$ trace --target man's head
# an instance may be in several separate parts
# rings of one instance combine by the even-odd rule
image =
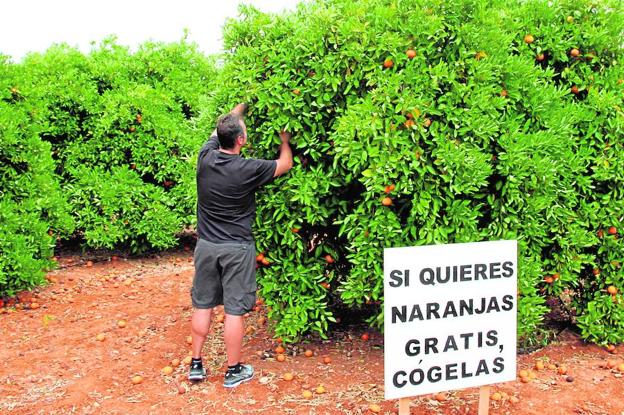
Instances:
[[[217,134],[220,146],[226,150],[230,150],[235,149],[236,146],[242,147],[247,141],[247,136],[246,127],[241,117],[232,113],[228,113],[219,118],[217,124]]]

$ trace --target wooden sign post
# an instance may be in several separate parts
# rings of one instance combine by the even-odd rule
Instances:
[[[516,380],[517,272],[517,241],[490,241],[483,242],[395,248],[385,248],[384,254],[384,345],[385,399],[399,399],[399,415],[408,415],[410,411],[410,397],[472,387],[480,387],[478,415],[487,415],[489,411],[490,384]]]

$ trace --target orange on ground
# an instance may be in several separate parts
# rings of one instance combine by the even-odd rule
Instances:
[[[322,394],[326,392],[326,390],[323,385],[319,385],[315,390],[316,393],[318,394]]]
[[[535,370],[543,370],[545,367],[543,362],[541,361],[537,361],[535,365]]]
[[[375,413],[377,413],[381,412],[381,409],[380,405],[376,404],[370,404],[368,409],[372,412]]]
[[[293,380],[294,376],[292,373],[288,372],[283,375],[283,380],[288,381],[289,381]]]
[[[275,352],[278,354],[283,354],[285,352],[285,348],[284,347],[280,345],[275,348]]]
[[[526,370],[520,370],[519,375],[519,377],[527,377],[529,376],[529,372]]]
[[[276,360],[279,362],[283,362],[287,359],[286,358],[284,354],[279,354],[276,356]]]
[[[169,375],[173,373],[173,368],[170,366],[166,366],[160,371],[165,375]]]
[[[36,302],[32,302],[31,304],[30,302],[30,309],[37,309],[41,306]]]
[[[327,356],[323,358],[323,363],[327,364],[331,363],[331,358]]]
[[[190,364],[192,361],[192,356],[187,356],[183,359],[183,363],[186,365],[190,365]]]
[[[139,384],[143,382],[143,377],[139,375],[133,376],[131,380],[133,384]]]
[[[547,367],[549,368],[547,369],[554,370],[557,368],[556,365],[552,364],[549,364]]]
[[[174,367],[176,367],[180,365],[180,360],[178,359],[173,359],[171,362],[171,366]]]
[[[307,390],[304,390],[302,394],[303,397],[307,399],[311,399],[313,395],[311,391]]]
[[[622,363],[618,365],[617,370],[620,372],[624,373],[624,363]]]
[[[446,395],[444,393],[440,392],[440,393],[435,394],[434,399],[439,402],[445,401],[446,399]]]
[[[501,393],[497,392],[496,392],[492,394],[491,399],[494,401],[499,401],[503,398],[502,397]]]
[[[361,336],[361,340],[366,341],[370,340],[369,339],[369,334],[367,333],[363,333]]]
[[[106,336],[102,333],[98,333],[100,334],[97,334],[96,339],[97,341],[101,341],[105,340]]]
[[[308,349],[306,351],[305,349],[304,355],[307,357],[312,357],[314,354],[312,350]]]
[[[187,344],[192,345],[192,336],[188,335],[190,336],[187,336],[186,340]]]
[[[558,373],[562,375],[567,374],[567,367],[565,365],[561,365],[558,369]]]
[[[120,320],[117,322],[117,326],[120,328],[122,328],[126,327],[127,324],[125,320]]]

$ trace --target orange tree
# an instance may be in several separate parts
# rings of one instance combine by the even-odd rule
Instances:
[[[517,238],[519,245],[519,338],[532,342],[539,341],[545,313],[552,307],[577,324],[585,338],[602,343],[624,341],[624,300],[622,224],[624,212],[623,92],[622,45],[623,13],[617,1],[383,0],[329,0],[304,3],[296,11],[274,16],[244,6],[239,19],[229,21],[224,30],[226,51],[217,90],[201,117],[204,130],[210,129],[216,116],[241,99],[251,104],[247,121],[252,143],[245,154],[263,158],[275,158],[279,129],[292,130],[295,167],[260,194],[256,226],[257,244],[266,259],[258,278],[277,335],[291,341],[310,331],[324,336],[332,322],[351,311],[366,313],[369,323],[382,325],[383,247]]]
[[[4,294],[11,296],[22,290],[31,288],[45,282],[43,269],[53,265],[50,259],[56,239],[49,231],[51,226],[65,234],[73,231],[73,222],[70,217],[66,199],[62,193],[59,178],[54,172],[54,164],[49,143],[42,142],[38,136],[41,131],[40,120],[27,100],[21,87],[24,80],[21,73],[9,62],[8,57],[0,56],[0,305]]]
[[[43,53],[32,53],[17,65],[4,56],[0,58],[0,227],[0,298],[44,283],[44,270],[54,264],[50,261],[56,242],[75,238],[85,247],[126,249],[132,252],[139,252],[149,248],[168,248],[178,243],[176,235],[195,222],[195,184],[194,163],[197,149],[206,134],[195,126],[197,112],[212,88],[215,72],[213,61],[197,51],[196,46],[183,41],[171,44],[145,43],[134,53],[115,43],[114,39],[107,39],[87,55],[65,45],[55,45]]]
[[[122,248],[136,253],[149,248],[169,248],[177,243],[175,235],[194,222],[195,196],[195,179],[193,165],[196,149],[204,134],[195,128],[194,119],[203,97],[210,91],[215,69],[210,59],[198,52],[195,46],[184,41],[168,44],[144,42],[134,54],[110,38],[87,54],[64,45],[57,45],[40,54],[34,53],[27,56],[19,66],[28,82],[22,89],[42,119],[39,137],[51,145],[53,158],[76,223],[75,235],[89,247]]]

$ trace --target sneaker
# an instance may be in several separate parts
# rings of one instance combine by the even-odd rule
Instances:
[[[244,382],[252,379],[254,374],[254,368],[250,365],[241,365],[241,369],[238,373],[234,373],[226,372],[224,380],[224,387],[230,388],[235,387]]]
[[[190,370],[190,372],[188,378],[191,381],[201,381],[205,379],[206,377],[206,369],[204,368],[200,365],[191,365]]]

